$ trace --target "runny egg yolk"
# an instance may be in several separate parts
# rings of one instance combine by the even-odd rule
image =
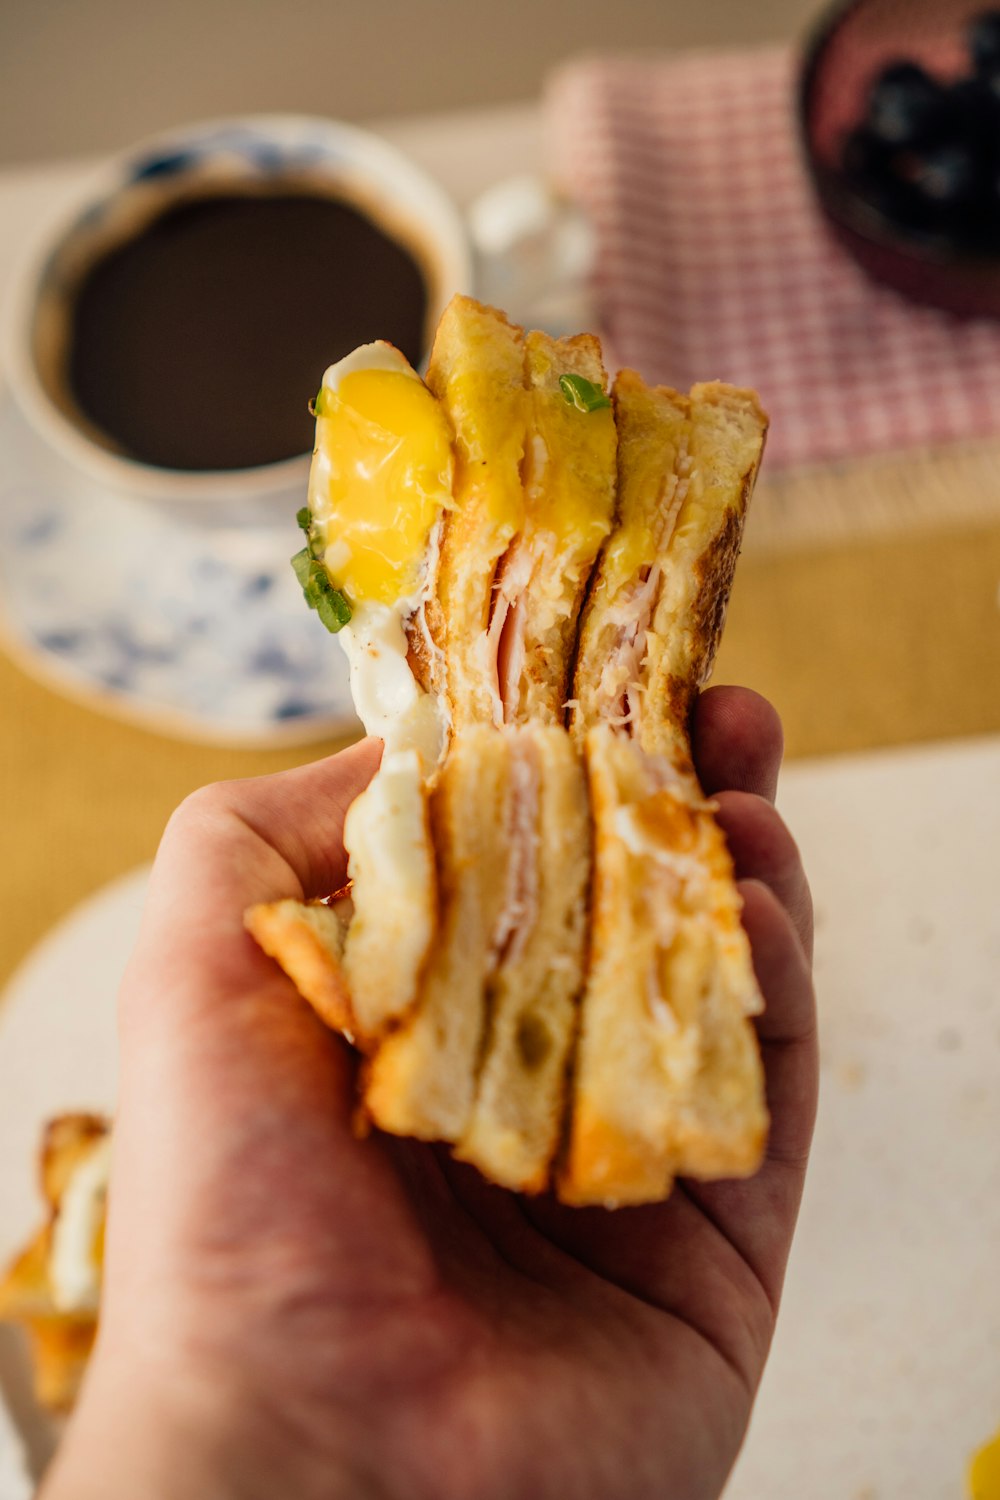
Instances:
[[[451,434],[446,417],[431,392],[411,372],[359,368],[344,374],[334,387],[324,384],[317,422],[317,453],[310,484],[310,510],[324,549],[324,558],[331,581],[355,605],[372,602],[390,605],[414,592],[430,534],[445,507],[451,505],[452,459]]]

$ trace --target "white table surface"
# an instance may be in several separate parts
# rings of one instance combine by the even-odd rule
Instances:
[[[818,904],[817,971],[822,1019],[823,1091],[814,1158],[779,1331],[746,1449],[726,1500],[931,1500],[960,1495],[967,1456],[1000,1425],[1000,924],[1000,740],[984,741],[794,765],[785,774],[780,801],[805,852]],[[51,1109],[111,1101],[115,1068],[111,1001],[134,926],[142,880],[119,883],[57,929],[15,977],[0,1022],[0,1256],[19,1242],[37,1216],[31,1160],[36,1125]],[[389,123],[384,132],[442,180],[462,204],[503,175],[537,168],[541,127],[536,109],[516,107],[431,120]],[[23,241],[88,163],[0,172],[0,299]],[[0,1500],[20,1500],[20,1491],[0,1478]]]
[[[726,1496],[730,1500],[933,1500],[959,1496],[967,1457],[1000,1425],[1000,974],[1000,738],[793,765],[784,774],[779,802],[799,840],[813,883],[817,914],[817,978],[821,1017],[822,1095],[814,1155],[776,1342],[747,1445]],[[115,1089],[114,993],[137,925],[145,876],[141,871],[101,892],[51,934],[13,980],[0,1018],[0,1256],[20,1242],[38,1217],[31,1156],[43,1117],[66,1106],[111,1108]]]

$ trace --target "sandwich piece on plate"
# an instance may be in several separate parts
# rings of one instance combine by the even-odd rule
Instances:
[[[105,1206],[110,1157],[109,1122],[88,1114],[58,1116],[46,1127],[40,1155],[41,1185],[49,1211],[45,1226],[0,1278],[0,1319],[21,1323],[28,1333],[33,1357],[36,1392],[39,1402],[54,1413],[66,1413],[74,1403],[96,1333],[103,1264]]]

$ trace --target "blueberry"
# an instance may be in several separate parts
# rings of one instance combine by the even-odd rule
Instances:
[[[1000,71],[1000,10],[991,10],[979,14],[970,22],[967,33],[969,50],[976,71],[984,76]]]
[[[972,146],[984,156],[992,159],[1000,154],[1000,75],[994,80],[975,77],[961,80],[950,87],[947,94],[950,134]]]
[[[874,137],[887,145],[896,147],[918,145],[936,138],[947,125],[947,90],[920,66],[906,61],[890,65],[878,74],[871,86],[868,99],[867,125]]]
[[[967,207],[976,198],[983,178],[980,161],[974,147],[966,142],[956,140],[925,148],[921,151],[910,154],[906,163],[906,174],[916,190],[931,206],[945,210]]]
[[[845,179],[857,195],[883,218],[898,228],[923,228],[928,220],[928,208],[921,194],[915,187],[907,170],[907,154],[889,147],[869,129],[862,127],[850,133],[845,142],[842,163]]]

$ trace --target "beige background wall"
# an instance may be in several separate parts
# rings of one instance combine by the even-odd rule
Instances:
[[[0,0],[0,163],[14,163],[109,149],[179,121],[241,111],[274,110],[313,112],[356,119],[530,98],[553,63],[578,50],[639,49],[751,43],[800,34],[822,0],[422,0],[115,0]]]

